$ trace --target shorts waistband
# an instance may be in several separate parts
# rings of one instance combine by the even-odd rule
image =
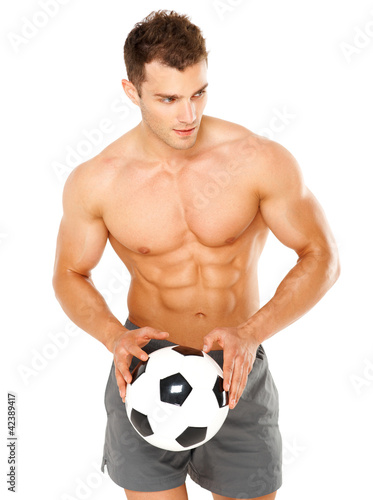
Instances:
[[[141,348],[148,354],[154,351],[164,347],[174,346],[175,345],[179,345],[174,343],[167,340],[151,339],[145,347]],[[223,350],[211,350],[208,354],[217,362],[222,365],[223,359]],[[133,330],[140,328],[140,327],[134,324],[127,317],[127,319],[124,325],[126,329]]]

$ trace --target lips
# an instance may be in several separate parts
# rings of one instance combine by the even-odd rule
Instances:
[[[174,129],[174,130],[178,135],[183,136],[191,135],[194,131],[196,127],[193,127],[195,128],[182,130]]]

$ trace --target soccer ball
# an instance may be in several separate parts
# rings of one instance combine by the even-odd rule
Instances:
[[[132,382],[127,387],[125,403],[127,415],[134,428],[146,441],[155,446],[170,451],[184,451],[202,445],[213,437],[218,431],[226,419],[229,408],[228,403],[228,393],[223,390],[223,373],[219,365],[207,354],[202,351],[184,346],[177,345],[159,349],[151,353],[146,362],[140,361],[132,373]]]

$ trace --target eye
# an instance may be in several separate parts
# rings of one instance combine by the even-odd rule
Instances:
[[[194,95],[193,97],[202,97],[203,93],[204,95],[206,91],[204,90],[203,90],[199,92]]]
[[[176,101],[176,99],[172,97],[161,98],[160,102],[168,104],[172,103]],[[192,96],[194,98],[199,98],[203,96],[206,92],[206,90],[203,90],[199,92]]]

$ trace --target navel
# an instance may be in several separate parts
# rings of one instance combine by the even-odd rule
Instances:
[[[204,313],[200,312],[199,312],[195,314],[195,316],[201,318],[206,317],[206,315]]]

